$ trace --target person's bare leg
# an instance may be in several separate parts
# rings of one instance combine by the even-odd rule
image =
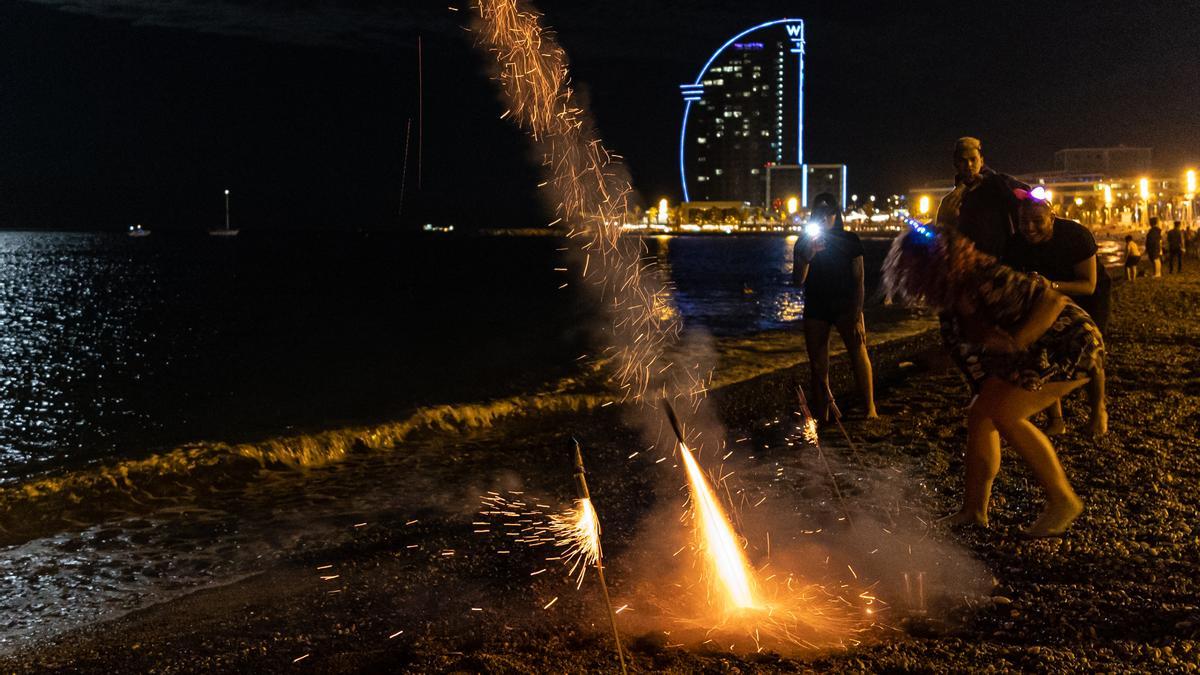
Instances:
[[[1158,278],[1162,276],[1161,271],[1162,266],[1161,257],[1153,260],[1154,273],[1154,277]]]
[[[1089,373],[1090,379],[1086,387],[1086,391],[1091,410],[1088,428],[1089,433],[1094,437],[1106,435],[1108,428],[1108,417],[1106,407],[1106,390],[1104,364],[1099,362]]]
[[[1086,380],[1058,383],[1047,383],[1041,391],[1031,392],[995,378],[989,378],[984,384],[984,391],[992,390],[998,401],[998,408],[992,420],[999,432],[1030,467],[1046,494],[1047,503],[1038,519],[1026,531],[1027,535],[1036,537],[1055,536],[1065,532],[1083,510],[1083,504],[1070,485],[1049,439],[1028,420],[1029,416],[1082,385]]]
[[[971,524],[985,527],[989,524],[987,515],[993,481],[999,472],[1001,452],[999,435],[990,418],[990,413],[987,408],[990,402],[977,396],[972,402],[968,415],[967,426],[967,443],[965,455],[965,472],[963,505],[959,511],[943,520],[952,525]]]
[[[812,402],[812,412],[820,422],[828,421],[829,405],[827,393],[829,361],[829,338],[832,324],[824,321],[805,318],[804,325],[805,345],[810,365],[811,379],[809,398]]]
[[[1055,401],[1046,408],[1047,416],[1047,425],[1045,431],[1046,436],[1053,436],[1060,435],[1066,431],[1066,427],[1063,415],[1062,404],[1061,399]]]
[[[869,419],[877,419],[878,415],[876,410],[873,392],[873,373],[866,345],[865,332],[865,321],[860,313],[854,320],[838,323],[837,327],[847,351],[848,356],[852,364],[856,383],[861,397],[864,402],[865,415]]]

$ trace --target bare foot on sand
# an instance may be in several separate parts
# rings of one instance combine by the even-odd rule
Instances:
[[[1098,411],[1093,411],[1087,428],[1090,435],[1094,437],[1101,437],[1108,433],[1108,416],[1106,410],[1102,408]]]
[[[1050,417],[1048,419],[1047,426],[1044,432],[1046,436],[1055,436],[1063,434],[1066,430],[1064,419],[1061,417]]]
[[[1083,510],[1083,503],[1077,496],[1073,496],[1054,502],[1049,502],[1035,523],[1025,530],[1025,534],[1031,538],[1050,537],[1059,536],[1066,532]]]
[[[942,518],[937,522],[950,526],[962,526],[967,525],[971,526],[988,527],[988,522],[986,514],[979,514],[964,509]]]

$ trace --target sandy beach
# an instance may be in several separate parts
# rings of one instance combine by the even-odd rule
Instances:
[[[536,491],[560,502],[570,499],[569,439],[577,436],[587,450],[592,492],[603,520],[610,581],[616,599],[638,597],[632,580],[646,556],[637,548],[652,517],[679,500],[663,471],[629,453],[644,445],[616,405],[584,413],[548,413],[466,433],[449,450],[431,456],[409,447],[412,481],[394,484],[395,502],[374,512],[342,514],[347,535],[334,546],[309,552],[234,583],[201,591],[26,647],[0,659],[0,668],[15,672],[178,672],[314,670],[320,672],[616,672],[610,637],[591,579],[577,592],[558,570],[531,577],[532,555],[497,555],[493,540],[472,532],[471,521],[486,490]],[[670,637],[621,617],[632,672],[907,672],[1000,670],[1097,672],[1142,671],[1196,672],[1200,657],[1200,439],[1200,274],[1118,283],[1108,344],[1110,434],[1097,441],[1078,433],[1086,411],[1079,395],[1066,402],[1069,432],[1055,441],[1065,466],[1088,509],[1064,539],[1026,540],[1019,533],[1040,509],[1040,492],[1023,465],[1006,449],[988,531],[929,531],[929,540],[980,564],[988,579],[983,590],[944,600],[926,614],[881,621],[855,646],[805,653],[733,653],[714,647],[672,647]],[[912,509],[930,518],[952,511],[960,494],[966,389],[938,355],[936,335],[926,331],[873,348],[881,422],[847,421],[861,453],[853,459],[835,430],[823,432],[824,444],[847,477],[897,471]],[[806,467],[773,431],[796,410],[792,383],[807,380],[806,365],[792,362],[770,372],[730,377],[712,396],[731,438],[751,438],[761,449],[745,459],[743,484],[773,471]],[[825,493],[798,501],[798,510],[830,511],[831,498]],[[845,365],[838,358],[836,392],[849,391]],[[374,456],[366,456],[350,469],[370,475]],[[335,482],[337,476],[316,471],[308,480]],[[676,519],[660,519],[663,527],[680,528]],[[725,354],[754,347],[725,345]],[[871,497],[849,491],[850,503]]]

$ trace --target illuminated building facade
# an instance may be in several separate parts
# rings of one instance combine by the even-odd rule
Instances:
[[[781,19],[754,26],[732,37],[711,56],[693,83],[680,85],[685,104],[679,150],[680,172],[685,201],[741,201],[757,206],[765,205],[768,165],[803,165],[804,22],[799,19]]]

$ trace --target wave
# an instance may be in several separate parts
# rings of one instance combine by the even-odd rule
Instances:
[[[415,409],[403,419],[371,425],[356,426],[275,437],[244,443],[206,442],[189,443],[137,459],[127,459],[30,479],[0,487],[0,545],[12,545],[73,526],[93,524],[109,517],[148,513],[168,506],[182,497],[242,487],[267,469],[306,470],[338,463],[357,453],[392,451],[415,439],[489,429],[502,422],[528,416],[558,413],[576,413],[597,408],[613,400],[611,395],[569,390],[578,383],[566,378],[547,391],[472,403],[437,405]]]

